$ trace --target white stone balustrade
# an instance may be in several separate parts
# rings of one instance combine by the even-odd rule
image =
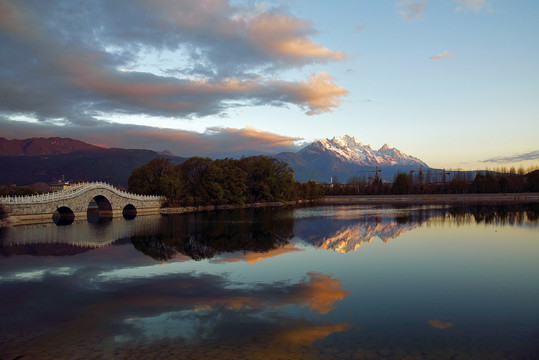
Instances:
[[[67,188],[60,191],[41,194],[22,196],[4,196],[0,197],[0,203],[5,204],[38,204],[53,201],[58,201],[73,198],[81,194],[90,190],[100,188],[100,189],[104,188],[109,190],[120,196],[134,200],[145,201],[152,201],[161,199],[161,196],[141,195],[127,192],[119,189],[105,182],[85,182],[83,183],[79,183],[72,185]]]

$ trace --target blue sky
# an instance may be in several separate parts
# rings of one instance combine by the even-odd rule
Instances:
[[[539,164],[539,20],[539,2],[532,0],[352,0],[348,1],[296,0],[292,1],[162,0],[56,2],[0,0],[0,94],[0,136],[20,139],[35,136],[68,136],[104,146],[169,150],[180,156],[205,155],[213,157],[294,150],[313,140],[347,134],[377,148],[386,143],[422,160],[432,167],[472,169],[490,167],[530,166]]]

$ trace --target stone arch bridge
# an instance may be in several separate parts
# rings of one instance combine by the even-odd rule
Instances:
[[[70,223],[74,220],[79,220],[93,216],[100,218],[108,218],[124,216],[126,218],[132,218],[141,213],[157,213],[165,198],[161,196],[149,196],[130,193],[120,190],[105,182],[91,182],[74,184],[63,190],[56,192],[26,196],[10,196],[0,197],[0,203],[7,209],[9,216],[20,222],[37,222],[46,220],[63,223]]]

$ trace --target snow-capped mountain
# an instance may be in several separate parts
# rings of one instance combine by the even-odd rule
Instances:
[[[408,155],[395,148],[385,144],[378,150],[373,149],[370,145],[363,144],[359,139],[346,135],[326,139],[318,140],[305,147],[296,153],[280,153],[276,157],[289,163],[297,175],[296,179],[302,181],[310,179],[321,181],[327,181],[331,178],[338,177],[341,181],[345,181],[352,177],[357,176],[361,172],[377,169],[381,170],[386,177],[390,177],[399,172],[407,172],[411,170],[418,170],[422,167],[428,168],[427,164],[416,157]]]
[[[342,135],[329,139],[317,140],[310,145],[302,149],[299,153],[312,154],[321,154],[326,153],[338,158],[342,161],[358,165],[375,166],[392,166],[396,165],[415,166],[422,166],[427,167],[426,163],[415,157],[407,155],[395,148],[390,148],[386,143],[378,150],[372,149],[370,145],[364,145],[360,140],[355,137],[351,137],[347,135]]]

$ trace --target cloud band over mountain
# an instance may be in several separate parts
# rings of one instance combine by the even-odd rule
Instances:
[[[300,147],[295,144],[303,139],[258,130],[252,127],[246,127],[241,129],[218,127],[209,128],[202,133],[137,125],[128,125],[104,122],[96,126],[91,127],[78,125],[64,126],[51,125],[47,123],[32,123],[20,121],[10,121],[0,117],[1,136],[11,139],[19,139],[22,132],[27,137],[62,137],[75,138],[88,143],[105,147],[131,148],[146,149],[157,151],[168,150],[177,155],[186,157],[195,156],[206,156],[215,157],[236,156],[260,154],[273,154],[285,151],[298,151]]]

